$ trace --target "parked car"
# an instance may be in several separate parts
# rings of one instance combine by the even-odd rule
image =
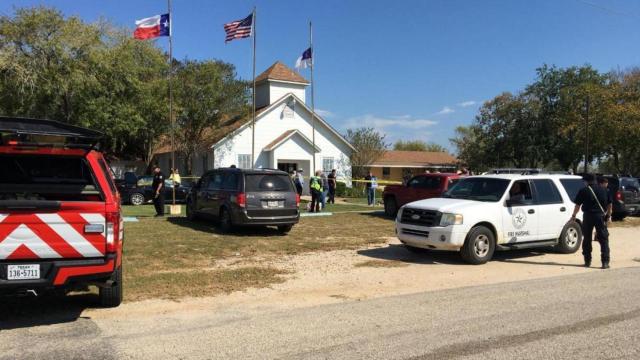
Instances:
[[[582,214],[578,214],[577,221],[571,221],[571,216],[574,205],[570,194],[585,186],[581,177],[569,175],[525,175],[501,174],[496,175],[473,176],[462,179],[446,193],[445,197],[416,201],[403,206],[399,211],[396,220],[396,233],[399,239],[409,250],[426,249],[437,249],[459,251],[464,261],[473,264],[483,264],[491,259],[495,250],[552,247],[563,253],[574,253],[579,249],[582,241],[582,233],[581,228]]]
[[[125,202],[135,206],[144,204],[152,201],[154,197],[154,189],[152,188],[153,176],[143,176],[137,177],[134,173],[126,172],[123,180],[119,182],[118,187],[123,200]],[[181,183],[175,188],[176,203],[184,203],[191,188],[191,182]],[[172,180],[166,179],[164,183],[164,191],[165,201],[171,201],[173,197],[173,190],[174,184]]]
[[[404,185],[387,185],[384,190],[383,198],[386,216],[394,217],[400,207],[410,202],[430,198],[439,197],[459,180],[462,176],[452,173],[427,173],[417,175],[412,178]]]
[[[218,220],[221,230],[226,232],[237,226],[275,226],[283,233],[288,233],[299,220],[299,210],[300,198],[289,175],[284,171],[262,169],[254,170],[234,168],[220,168],[205,173],[193,188],[187,198],[186,213],[188,218],[193,220],[199,217],[214,219]]]
[[[636,215],[640,213],[640,185],[636,178],[625,176],[620,177],[612,175],[605,175],[609,183],[609,190],[613,200],[613,207],[612,220],[619,221],[630,215]]]
[[[48,120],[0,117],[0,175],[0,295],[37,294],[55,289],[68,291],[93,285],[99,286],[99,298],[102,305],[108,307],[118,306],[122,300],[122,270],[123,224],[119,196],[109,168],[102,154],[94,149],[101,133]]]

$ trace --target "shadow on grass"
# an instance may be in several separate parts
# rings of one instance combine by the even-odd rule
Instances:
[[[252,236],[259,237],[282,236],[287,235],[277,230],[277,227],[257,226],[241,226],[236,227],[229,232],[223,232],[217,227],[217,223],[215,220],[203,219],[199,219],[192,221],[189,220],[185,217],[167,217],[165,220],[175,225],[196,231],[221,235],[234,236]]]
[[[83,311],[88,308],[98,307],[97,298],[94,294],[87,294],[69,295],[65,296],[50,294],[45,294],[37,297],[20,297],[8,296],[0,298],[2,305],[0,308],[0,330],[7,330],[37,326],[58,324],[74,322],[80,318]]]
[[[363,250],[359,250],[357,254],[377,259],[398,261],[415,264],[436,265],[462,265],[466,264],[461,258],[459,253],[454,251],[422,250],[415,252],[410,251],[403,245],[392,244],[387,247]],[[501,251],[495,252],[491,261],[521,264],[573,267],[580,267],[583,265],[577,264],[562,263],[552,262],[544,262],[525,259],[534,259],[545,254],[554,251],[544,249],[526,250],[519,250]]]

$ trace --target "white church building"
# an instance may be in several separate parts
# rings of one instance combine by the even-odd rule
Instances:
[[[307,80],[280,62],[277,62],[256,78],[255,163],[255,168],[270,168],[279,169],[289,172],[302,169],[306,177],[312,173],[314,155],[316,170],[330,171],[336,169],[339,177],[351,177],[350,155],[355,149],[346,139],[317,114],[312,118],[312,111],[306,103],[305,89],[309,84]],[[240,168],[251,168],[252,137],[251,116],[233,123],[221,124],[212,137],[212,143],[206,152],[195,156],[192,165],[194,175],[200,175],[209,169],[234,165]],[[156,161],[164,171],[170,168],[170,149],[165,148],[156,154]],[[183,175],[185,167],[178,157],[177,165]]]

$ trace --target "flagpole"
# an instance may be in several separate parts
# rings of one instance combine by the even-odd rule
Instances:
[[[253,41],[253,77],[252,106],[252,139],[251,162],[251,168],[254,169],[255,167],[255,124],[256,102],[256,19],[256,7],[254,6],[252,18],[252,23],[253,29],[252,33]]]
[[[172,112],[173,108],[172,78],[173,77],[172,36],[172,15],[171,0],[168,0],[169,26],[169,81],[168,85],[169,91],[169,118],[171,129],[171,169],[175,172],[175,131],[174,120]],[[172,205],[175,206],[176,205],[175,182],[173,187],[172,185]]]
[[[311,86],[311,93],[312,125],[312,136],[313,158],[312,162],[313,166],[310,176],[314,175],[316,171],[316,157],[315,134],[315,118],[314,95],[314,80],[313,76],[314,64],[314,60],[315,56],[313,48],[312,21],[309,21],[309,38],[311,53],[311,64],[310,68]]]

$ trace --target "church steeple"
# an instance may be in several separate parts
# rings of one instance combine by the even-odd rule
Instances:
[[[279,61],[278,61],[271,66],[256,78],[256,107],[261,108],[270,105],[288,93],[292,93],[304,102],[305,100],[305,89],[310,83],[302,76]]]

